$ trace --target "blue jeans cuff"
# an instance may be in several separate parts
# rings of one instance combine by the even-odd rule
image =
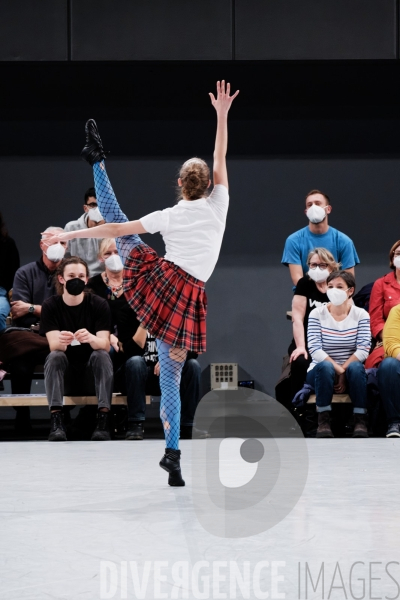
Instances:
[[[324,406],[318,406],[317,404],[316,408],[317,412],[321,412],[330,411],[332,410],[331,404]]]

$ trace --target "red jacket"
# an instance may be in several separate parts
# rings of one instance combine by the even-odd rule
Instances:
[[[395,277],[395,273],[392,272],[376,280],[373,286],[371,293],[369,309],[370,317],[370,321],[372,336],[376,338],[378,334],[382,331],[389,313],[393,307],[400,304],[400,286]]]

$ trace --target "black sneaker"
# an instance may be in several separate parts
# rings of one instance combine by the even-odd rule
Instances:
[[[391,438],[395,437],[399,438],[400,436],[400,423],[392,423],[389,427],[387,432],[386,434],[386,438]]]
[[[180,429],[180,439],[206,439],[211,437],[211,436],[207,431],[199,429],[193,426],[184,426],[182,425]]]
[[[97,415],[97,420],[95,429],[91,437],[91,441],[108,441],[111,439],[109,429],[109,412],[99,411]]]
[[[99,133],[96,122],[92,119],[89,119],[86,123],[85,128],[86,138],[86,142],[84,147],[81,152],[81,157],[85,160],[92,166],[96,163],[101,161],[106,158],[106,154],[103,148],[102,142]]]
[[[50,414],[51,421],[50,428],[50,433],[47,441],[67,441],[67,439],[64,422],[62,411],[57,411]]]
[[[126,433],[125,438],[127,440],[143,440],[144,436],[144,426],[143,422],[138,422],[136,423],[131,423],[128,425],[128,429]]]

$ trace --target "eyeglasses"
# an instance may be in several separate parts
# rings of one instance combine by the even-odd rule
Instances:
[[[97,208],[98,206],[98,204],[93,202],[89,203],[86,203],[86,207],[87,206],[91,208]]]
[[[318,267],[321,270],[327,269],[328,265],[327,263],[310,263],[309,266],[310,269],[314,270]]]

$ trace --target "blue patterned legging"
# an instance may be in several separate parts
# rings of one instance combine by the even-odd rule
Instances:
[[[106,171],[104,161],[93,164],[94,181],[97,201],[100,212],[107,223],[123,223],[128,221],[127,217],[120,208]],[[142,243],[140,236],[136,234],[132,234],[117,238],[116,241],[118,251],[123,264],[133,248]]]
[[[166,444],[167,448],[178,449],[179,445],[181,404],[180,397],[180,384],[182,371],[186,357],[186,350],[176,349],[157,338],[157,346],[160,365],[160,382],[161,394],[160,415],[163,425]],[[123,223],[129,221],[121,209],[116,198],[105,168],[104,161],[93,164],[94,181],[97,201],[101,214],[107,223]],[[138,234],[133,234],[117,238],[116,241],[119,254],[124,264],[132,249],[143,242]]]

